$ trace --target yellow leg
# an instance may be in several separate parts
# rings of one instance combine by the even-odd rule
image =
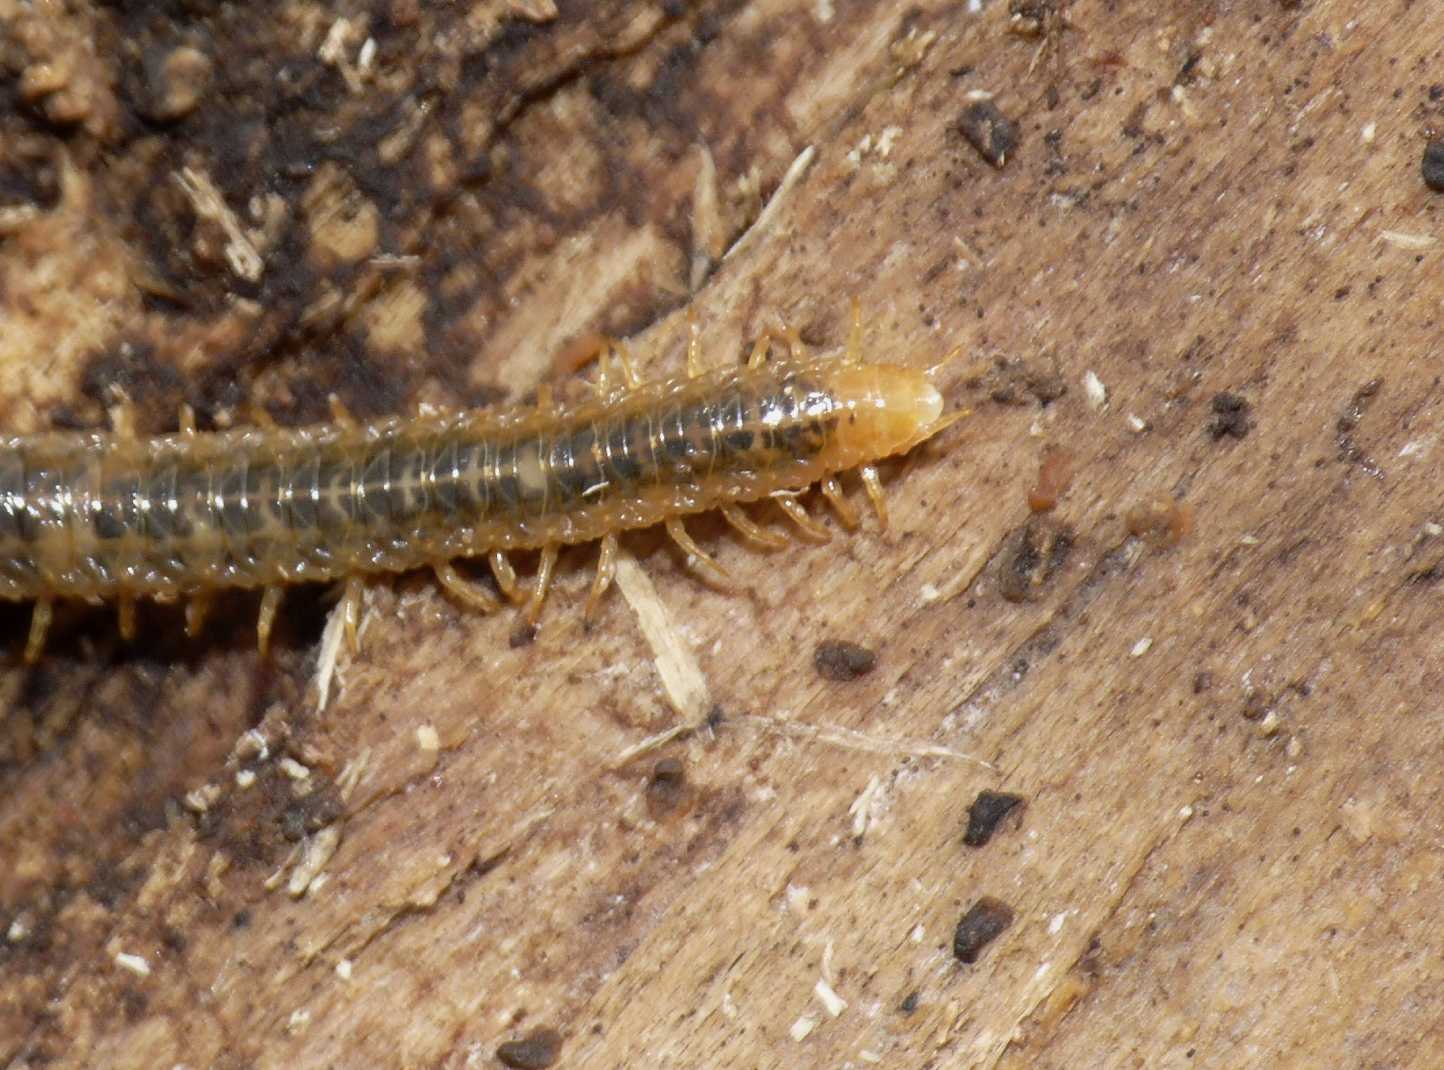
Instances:
[[[506,555],[503,551],[498,550],[492,552],[489,556],[490,567],[504,595],[513,603],[518,603],[526,599],[525,593],[520,589],[514,569]]]
[[[210,605],[210,594],[203,592],[197,592],[190,597],[186,604],[185,613],[185,628],[187,636],[193,640],[201,634]]]
[[[136,634],[136,605],[134,597],[127,593],[121,593],[117,599],[117,612],[118,628],[121,638],[127,642],[133,641]]]
[[[665,521],[665,528],[668,534],[685,554],[687,567],[709,584],[723,590],[733,590],[736,585],[732,578],[718,562],[702,550],[688,534],[682,521],[675,517]]]
[[[333,422],[339,426],[348,430],[353,429],[357,426],[357,422],[338,395],[333,393],[328,396],[328,404]]]
[[[256,427],[269,430],[277,427],[276,422],[269,412],[260,404],[254,404],[248,407],[248,418],[250,423]],[[333,394],[331,398],[339,403]]]
[[[783,323],[781,326],[780,339],[787,344],[790,358],[795,361],[806,360],[807,352],[799,332],[796,328]]]
[[[483,586],[466,580],[459,573],[452,562],[447,561],[433,564],[432,568],[437,579],[444,590],[466,606],[484,613],[494,612],[501,607],[501,602],[488,590]]]
[[[599,396],[606,398],[611,393],[610,357],[611,343],[609,339],[598,351],[596,356],[598,368],[595,388]]]
[[[806,510],[795,498],[784,495],[777,495],[773,499],[784,512],[796,525],[806,537],[816,542],[822,543],[830,540],[831,534],[827,529],[809,515]]]
[[[274,625],[284,594],[284,588],[279,586],[265,586],[263,590],[258,618],[257,629],[258,649],[263,658],[268,654],[270,639]]]
[[[195,411],[188,403],[182,402],[179,409],[178,426],[180,433],[188,436],[196,433],[197,428]]]
[[[740,507],[733,505],[721,506],[721,512],[725,520],[736,530],[746,538],[759,546],[769,549],[781,549],[788,545],[789,540],[781,534],[762,527],[753,521]]]
[[[764,332],[755,342],[747,363],[748,369],[755,369],[763,367],[766,363],[770,352],[771,340],[770,334]]]
[[[640,385],[640,378],[636,370],[629,346],[624,342],[617,340],[612,343],[613,349],[622,368],[624,381],[628,388],[634,388]]]
[[[701,356],[701,348],[700,327],[695,306],[689,306],[687,313],[687,325],[688,337],[686,355],[687,375],[691,378],[699,378],[704,372]]]
[[[828,476],[821,481],[820,488],[824,496],[837,514],[840,521],[847,530],[855,530],[860,520],[857,511],[845,497],[841,487],[835,476]]]
[[[551,414],[555,409],[553,388],[549,383],[542,383],[537,386],[536,394],[537,398],[537,410],[543,414]]]
[[[344,591],[342,605],[343,621],[349,650],[354,654],[359,651],[359,629],[364,600],[364,578],[360,575],[353,575],[347,579]]]
[[[113,433],[119,438],[129,440],[137,437],[136,429],[135,408],[134,403],[128,395],[116,387],[115,392],[117,399],[116,404],[109,409]]]
[[[24,653],[24,659],[27,664],[33,664],[38,661],[43,651],[47,634],[53,618],[53,602],[49,599],[38,599],[34,605],[30,629]]]
[[[583,613],[584,622],[590,623],[602,598],[612,583],[615,573],[615,564],[618,551],[618,541],[615,534],[606,534],[601,539],[596,573]]]
[[[559,552],[558,546],[552,544],[542,547],[534,588],[525,611],[525,617],[529,625],[535,626],[540,618],[543,605],[550,588]]]
[[[883,530],[887,530],[889,522],[884,493],[876,468],[872,465],[864,465],[859,470],[865,489],[879,520],[880,526]]]
[[[863,330],[861,302],[855,295],[851,302],[850,326],[845,355],[845,360],[850,363],[861,363],[863,355]]]

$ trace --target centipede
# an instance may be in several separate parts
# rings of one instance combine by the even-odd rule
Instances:
[[[715,510],[750,543],[773,549],[787,542],[779,530],[753,519],[748,504],[773,501],[807,538],[825,542],[830,534],[798,498],[816,485],[847,528],[860,519],[837,477],[855,469],[884,528],[888,518],[876,462],[914,449],[964,414],[946,414],[934,372],[864,359],[860,310],[855,302],[847,344],[840,352],[814,357],[795,331],[766,331],[743,363],[706,369],[697,317],[689,314],[685,373],[644,382],[624,344],[610,340],[597,352],[598,371],[588,396],[565,406],[543,385],[534,404],[358,422],[334,400],[331,422],[303,428],[264,426],[202,432],[185,406],[176,433],[141,437],[123,414],[108,431],[58,431],[0,438],[0,598],[35,605],[23,656],[28,664],[42,657],[56,602],[115,603],[122,639],[135,638],[137,601],[184,602],[186,632],[199,635],[211,600],[226,588],[261,590],[257,640],[264,654],[287,586],[328,582],[340,588],[346,633],[354,649],[365,581],[371,576],[430,568],[443,591],[465,606],[488,613],[515,602],[533,627],[540,617],[562,546],[596,542],[600,553],[583,614],[589,620],[613,580],[621,533],[661,525],[699,578],[727,590],[735,581],[686,531],[686,517]],[[538,551],[535,576],[523,586],[509,557],[515,551]],[[457,561],[485,559],[496,588],[461,573]]]

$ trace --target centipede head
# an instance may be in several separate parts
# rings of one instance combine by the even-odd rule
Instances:
[[[842,452],[860,459],[876,459],[904,452],[954,421],[958,416],[943,417],[943,397],[926,373],[897,365],[868,364],[840,366],[831,375],[830,385],[834,399],[844,410],[837,428],[837,441]]]

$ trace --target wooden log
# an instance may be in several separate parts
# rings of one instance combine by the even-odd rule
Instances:
[[[684,314],[695,307],[718,363],[784,319],[815,347],[841,344],[856,295],[873,356],[927,367],[962,345],[946,394],[971,417],[884,473],[893,526],[761,556],[715,524],[692,527],[747,590],[732,598],[699,586],[655,534],[626,537],[617,586],[590,629],[579,618],[594,550],[567,551],[541,629],[461,610],[421,575],[367,586],[360,653],[348,653],[323,593],[293,592],[268,663],[251,649],[253,598],[223,600],[204,639],[186,640],[179,609],[142,607],[140,639],[122,645],[107,612],[64,607],[46,660],[20,669],[26,614],[4,611],[13,663],[0,672],[0,1062],[18,1066],[1061,1066],[1432,1065],[1438,1033],[1439,593],[1439,200],[1419,166],[1441,123],[1438,21],[1429,5],[962,3],[391,3],[343,17],[323,5],[204,7],[184,21],[107,6],[5,10],[12,104],[0,121],[8,202],[0,211],[0,419],[9,432],[99,424],[123,391],[145,432],[168,431],[183,400],[209,425],[324,420],[332,393],[357,415],[528,397],[599,333],[632,337],[645,373],[681,368]],[[962,840],[981,791],[1023,798],[978,847]],[[835,641],[875,654],[871,672],[818,672]]]

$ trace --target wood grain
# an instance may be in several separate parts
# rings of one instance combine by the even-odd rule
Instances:
[[[782,317],[819,348],[841,343],[856,294],[875,354],[925,367],[962,345],[947,393],[971,418],[885,473],[894,525],[763,556],[706,522],[695,531],[747,588],[732,598],[700,587],[654,535],[628,539],[621,586],[589,630],[580,621],[591,551],[569,551],[540,632],[459,610],[421,576],[369,588],[360,654],[339,650],[317,709],[330,606],[322,591],[294,594],[281,648],[264,664],[248,646],[254,604],[238,597],[201,643],[184,640],[176,610],[148,611],[142,641],[125,647],[105,612],[75,606],[41,667],[0,671],[0,1058],[9,1066],[494,1066],[499,1045],[555,1029],[564,1067],[1042,1067],[1433,1066],[1441,1035],[1439,626],[1440,200],[1419,177],[1424,144],[1444,125],[1439,19],[1429,4],[1072,2],[1035,35],[1001,3],[556,4],[544,1],[375,5],[287,4],[258,17],[204,4],[171,17],[94,4],[1,6],[6,105],[0,125],[0,416],[8,430],[100,424],[121,387],[155,432],[188,400],[210,425],[319,419],[332,392],[360,414],[526,396],[594,332],[630,335],[651,368],[678,368],[685,308],[696,307],[719,363]],[[1018,126],[1019,146],[994,168],[958,130],[980,92]],[[953,957],[954,926],[984,896],[1006,903],[1015,921],[968,966]],[[1026,797],[984,847],[962,845],[969,806],[984,788]],[[852,681],[824,679],[813,657],[831,639],[874,650],[877,667]],[[1046,455],[1058,504],[1046,517],[1029,511]],[[26,615],[0,617],[17,663]]]

